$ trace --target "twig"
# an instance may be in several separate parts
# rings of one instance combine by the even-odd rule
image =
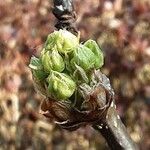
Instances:
[[[71,0],[53,0],[54,6],[53,13],[54,15],[58,20],[55,26],[58,29],[65,29],[75,34],[77,34],[77,30],[74,23],[75,23],[76,19],[76,14],[74,10],[73,1]]]
[[[112,150],[138,150],[138,148],[134,142],[132,140],[127,132],[127,131],[119,116],[116,111],[115,106],[111,106],[108,110],[106,117],[106,119],[103,123],[103,121],[96,125],[93,125],[93,128],[97,130],[97,131],[101,133],[107,142],[109,146]]]
[[[113,106],[111,105],[108,110],[106,117],[97,124],[93,125],[93,128],[99,131],[103,136],[106,140],[109,146],[112,150],[135,150],[139,149],[137,147],[132,140],[127,132],[125,127],[120,119],[120,118],[117,113],[114,104]],[[55,26],[58,29],[66,29],[70,31],[70,32],[77,33],[77,30],[74,23],[76,19],[76,17],[74,9],[72,0],[53,0],[54,4],[54,6],[53,13],[58,20]]]

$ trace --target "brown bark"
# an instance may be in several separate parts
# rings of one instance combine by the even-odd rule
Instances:
[[[108,110],[107,114],[106,119],[104,122],[100,122],[99,124],[93,126],[93,128],[99,131],[105,139],[107,142],[110,149],[115,150],[138,150],[138,148],[131,138],[126,129],[126,128],[122,122],[114,106],[111,105],[109,109]]]

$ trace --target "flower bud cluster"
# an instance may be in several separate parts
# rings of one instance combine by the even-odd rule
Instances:
[[[98,69],[102,67],[104,59],[103,54],[101,50],[95,41],[91,40],[86,41],[84,44],[79,43],[79,38],[74,35],[71,33],[65,30],[58,30],[60,31],[55,31],[49,35],[48,36],[42,51],[38,59],[34,56],[31,58],[29,67],[31,68],[32,73],[35,84],[36,87],[47,97],[49,97],[56,100],[68,100],[76,93],[78,89],[78,85],[81,83],[88,83],[90,79],[88,75],[90,71],[94,69]]]

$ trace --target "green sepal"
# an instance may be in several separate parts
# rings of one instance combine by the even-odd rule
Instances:
[[[41,80],[40,81],[45,79],[48,75],[44,70],[41,62],[39,58],[37,58],[34,56],[32,56],[30,62],[29,66],[31,69],[33,77],[37,80]]]
[[[76,78],[78,80],[78,75],[80,75],[81,79],[79,77],[79,80],[83,80],[81,81],[87,83],[89,82],[89,80],[86,74],[86,73],[83,68],[82,68],[76,64],[75,65],[76,69],[73,75],[75,79]]]

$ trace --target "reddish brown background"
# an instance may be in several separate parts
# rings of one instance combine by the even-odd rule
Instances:
[[[48,34],[54,31],[55,19],[51,12],[52,8],[52,3],[48,0],[0,0],[0,149],[14,150],[14,149],[59,150],[103,150],[107,149],[105,141],[101,136],[88,126],[80,129],[74,132],[69,132],[61,129],[54,124],[45,119],[39,112],[39,107],[42,97],[34,90],[31,73],[28,67],[30,57],[33,55],[38,55]],[[76,23],[79,31],[81,32],[81,42],[91,38],[96,40],[102,48],[105,56],[105,64],[102,70],[109,77],[116,94],[116,102],[118,111],[130,134],[134,141],[140,146],[141,150],[146,150],[150,149],[150,62],[150,1],[148,0],[89,0],[75,0],[75,7],[78,18]]]

